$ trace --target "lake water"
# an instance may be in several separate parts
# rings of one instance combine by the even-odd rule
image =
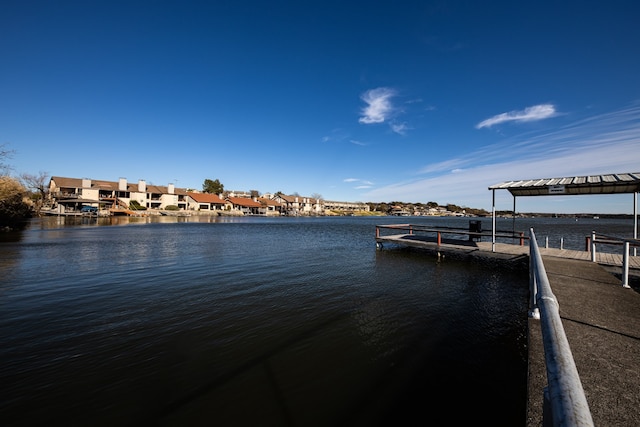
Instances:
[[[375,224],[410,223],[467,227],[468,218],[220,218],[214,217],[81,219],[50,217],[33,220],[25,231],[0,236],[0,422],[4,425],[267,425],[280,426],[391,425],[413,420],[420,425],[467,424],[485,421],[493,425],[525,425],[528,273],[454,260],[440,261],[416,250],[375,250]],[[607,233],[631,236],[632,220],[598,220],[534,219],[516,223],[519,230],[533,226],[540,241],[549,235],[550,247],[557,247],[562,236],[565,248],[584,249],[584,238],[596,226],[607,227]],[[500,220],[497,228],[511,228],[512,220]],[[483,219],[483,230],[491,228],[491,219]]]

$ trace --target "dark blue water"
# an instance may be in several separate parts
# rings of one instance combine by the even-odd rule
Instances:
[[[465,226],[467,219],[387,218],[147,218],[75,219],[54,217],[34,220],[26,231],[2,236],[0,249],[0,421],[4,425],[389,425],[416,419],[418,425],[458,424],[489,420],[494,425],[524,425],[526,408],[526,357],[527,273],[453,260],[441,262],[425,253],[400,249],[376,251],[374,237],[376,224],[403,222]]]

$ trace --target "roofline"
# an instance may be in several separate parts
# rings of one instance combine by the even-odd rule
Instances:
[[[512,181],[507,181],[488,187],[489,190],[496,190],[503,189],[507,190],[514,196],[571,195],[608,194],[613,194],[636,193],[640,191],[640,172],[599,175],[580,176],[556,178],[548,178]]]

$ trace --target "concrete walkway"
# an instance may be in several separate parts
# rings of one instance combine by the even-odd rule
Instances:
[[[618,278],[601,265],[591,262],[543,255],[543,260],[552,290],[558,300],[561,318],[594,422],[595,426],[640,426],[640,294],[637,289],[623,288]],[[527,426],[542,426],[543,390],[547,383],[541,332],[539,320],[529,319],[529,395],[527,415]]]

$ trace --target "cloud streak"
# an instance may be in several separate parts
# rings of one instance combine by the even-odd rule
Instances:
[[[499,114],[483,121],[476,125],[476,129],[487,128],[499,124],[507,122],[524,122],[541,120],[553,117],[557,114],[554,105],[550,104],[535,105],[537,106],[528,107],[521,111],[513,111],[506,113]]]
[[[425,166],[419,172],[420,177],[371,190],[364,195],[369,201],[399,200],[414,201],[433,201],[487,209],[491,209],[491,196],[487,187],[508,180],[531,179],[631,172],[640,172],[640,104],[635,104],[628,108],[584,119],[548,132],[511,138],[460,156]],[[531,204],[537,208],[553,202],[546,198],[537,198]],[[604,213],[609,207],[602,205],[600,213]],[[568,202],[575,203],[575,197]]]
[[[369,181],[357,178],[347,178],[343,180],[343,182],[353,184],[359,184],[353,188],[359,190],[372,188],[373,184],[371,181]]]

